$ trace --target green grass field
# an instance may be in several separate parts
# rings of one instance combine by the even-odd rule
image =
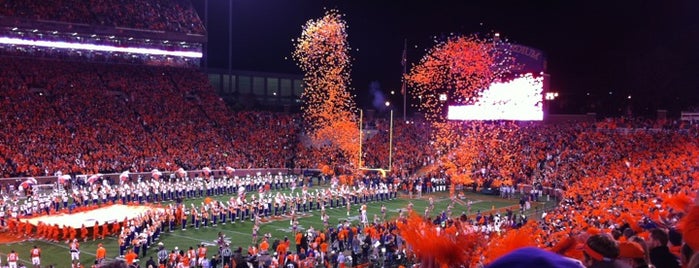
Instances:
[[[178,229],[171,233],[166,232],[162,234],[158,242],[162,242],[168,250],[176,246],[182,249],[195,247],[203,242],[213,243],[219,231],[223,233],[231,240],[231,247],[241,246],[245,249],[251,242],[252,222],[246,221],[212,227],[196,229],[188,228],[184,231]],[[42,267],[50,265],[57,267],[70,267],[70,258],[67,244],[50,242],[41,240],[30,240],[21,242],[4,244],[0,245],[0,253],[5,264],[5,255],[12,250],[18,251],[22,263],[30,267],[29,251],[35,244],[42,249]],[[435,205],[434,215],[446,209],[450,202],[447,192],[441,192],[423,196],[421,199],[409,199],[407,195],[399,194],[399,199],[383,202],[372,202],[367,205],[367,214],[370,222],[375,214],[381,216],[381,205],[385,204],[387,211],[387,218],[395,218],[398,214],[398,210],[407,208],[409,202],[413,203],[415,212],[422,215],[428,203],[428,197],[433,197]],[[107,251],[108,258],[115,258],[118,254],[118,246],[116,237],[109,237],[103,240],[91,241],[81,244],[81,263],[89,268],[94,261],[97,244],[102,242]],[[471,214],[475,214],[477,210],[485,211],[516,205],[518,200],[506,200],[498,197],[466,192],[466,198],[473,201]],[[288,217],[260,224],[260,237],[266,233],[271,233],[272,240],[276,238],[281,239],[286,236],[293,240],[292,230]],[[329,222],[330,226],[336,225],[339,221],[349,220],[356,224],[358,220],[358,205],[352,205],[351,214],[347,217],[345,208],[325,209],[330,218]],[[323,224],[320,218],[320,211],[306,212],[299,220],[299,230],[304,230],[312,226],[317,230],[322,229]],[[455,218],[468,209],[464,205],[456,204],[452,212]],[[142,264],[151,256],[156,259],[157,246],[150,246],[146,258],[141,258]],[[192,203],[199,204],[203,199],[191,199],[184,202],[186,204]],[[213,198],[223,201],[228,200],[229,196],[218,196]],[[539,203],[532,206],[542,208],[552,204]],[[213,245],[209,251],[210,256],[218,251]],[[534,208],[527,213],[534,215]]]

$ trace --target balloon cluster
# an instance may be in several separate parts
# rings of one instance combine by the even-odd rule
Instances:
[[[302,108],[304,118],[310,129],[309,134],[316,145],[332,146],[342,152],[344,158],[350,163],[357,163],[359,151],[359,131],[356,114],[356,106],[350,93],[350,78],[351,58],[349,54],[350,47],[347,42],[346,24],[337,10],[330,10],[320,19],[310,20],[304,25],[301,36],[295,40],[295,49],[293,57],[304,73],[305,88],[302,97],[304,103]]]
[[[474,35],[469,36],[452,36],[441,42],[437,41],[435,46],[430,49],[417,65],[413,66],[405,78],[411,89],[411,95],[418,98],[418,108],[425,112],[427,118],[431,120],[439,120],[444,118],[443,113],[446,104],[470,104],[474,102],[482,91],[488,88],[490,84],[509,72],[509,66],[513,66],[514,59],[510,55],[509,44],[505,41],[480,38]]]

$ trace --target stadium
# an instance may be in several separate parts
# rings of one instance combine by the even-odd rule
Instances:
[[[189,1],[92,1],[0,1],[0,144],[0,266],[21,267],[571,267],[699,267],[699,127],[686,121],[611,118],[548,123],[543,96],[549,92],[543,51],[520,45],[498,46],[516,60],[501,77],[491,64],[476,65],[480,69],[465,75],[442,75],[443,68],[429,69],[430,60],[453,60],[450,49],[474,48],[466,62],[458,52],[449,72],[464,72],[461,64],[481,61],[493,63],[492,41],[456,37],[439,44],[403,78],[428,114],[434,106],[440,117],[449,105],[449,120],[436,121],[418,115],[405,121],[378,116],[366,118],[350,102],[343,72],[347,62],[343,22],[335,12],[307,24],[293,54],[305,75],[207,70],[201,67],[208,41],[206,27]],[[490,78],[486,82],[466,83],[480,89],[476,92],[458,87],[442,100],[439,94],[446,87],[424,77]],[[452,115],[452,105],[493,106],[505,103],[494,114],[468,107],[462,115]],[[536,111],[507,110],[522,106]],[[530,100],[515,102],[520,94]],[[303,109],[288,108],[303,102]],[[262,106],[282,109],[254,109]]]

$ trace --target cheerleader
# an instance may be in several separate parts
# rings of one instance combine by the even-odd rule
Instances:
[[[259,228],[259,223],[260,222],[256,221],[252,229],[252,244],[257,244]]]
[[[322,222],[323,220],[323,225],[325,230],[328,230],[329,224],[329,215],[327,214],[323,211],[321,217]]]
[[[386,209],[387,211],[385,204],[382,204],[381,208],[382,220],[385,221],[386,219]]]
[[[365,228],[368,223],[368,218],[366,212],[367,214],[367,208],[366,204],[362,204],[361,209],[360,207],[361,217],[361,221]]]
[[[292,227],[292,233],[296,233],[298,228],[298,221],[295,214],[293,214],[292,217],[292,219],[290,223]]]

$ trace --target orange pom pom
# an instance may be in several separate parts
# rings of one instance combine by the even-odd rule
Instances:
[[[675,210],[683,212],[687,212],[692,205],[693,201],[692,198],[685,194],[678,194],[680,195],[675,195],[668,198],[663,201],[662,204],[671,208]]]
[[[571,236],[569,236],[562,241],[558,243],[552,248],[551,247],[551,251],[555,253],[564,255],[567,251],[574,248],[577,244],[577,242],[575,238]]]

